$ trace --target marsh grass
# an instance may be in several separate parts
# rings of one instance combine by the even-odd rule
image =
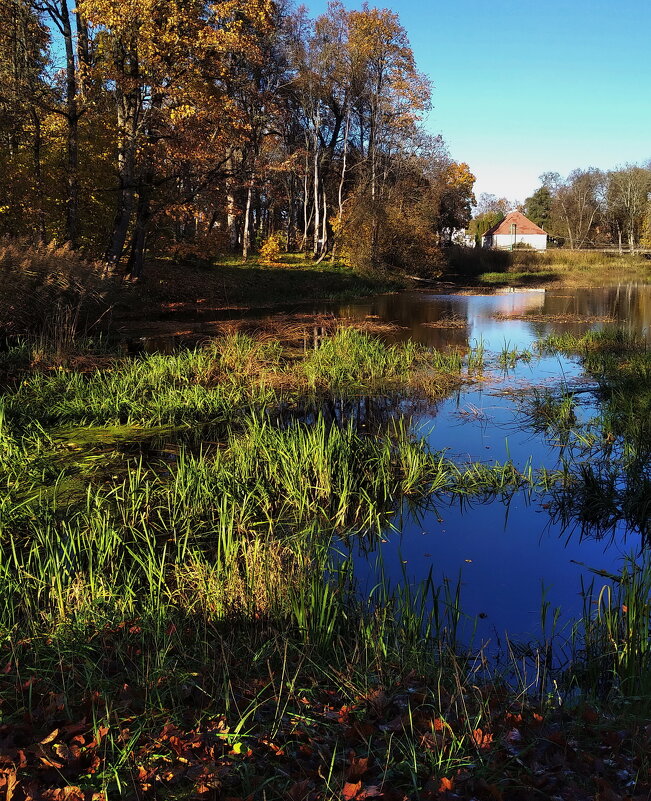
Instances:
[[[113,793],[141,778],[138,765],[158,764],[150,744],[160,749],[163,723],[181,730],[190,714],[195,727],[205,720],[219,721],[224,754],[255,749],[272,735],[293,754],[297,718],[316,738],[329,734],[327,757],[318,763],[328,785],[340,791],[344,784],[340,736],[322,703],[324,695],[343,707],[375,709],[375,736],[368,742],[369,754],[385,763],[385,780],[405,787],[416,784],[425,765],[442,773],[470,761],[477,748],[461,710],[470,704],[460,688],[469,669],[458,657],[457,632],[462,615],[459,586],[436,587],[431,578],[420,587],[391,591],[381,586],[365,601],[354,586],[349,562],[333,548],[332,536],[374,536],[401,494],[427,495],[433,491],[469,493],[483,487],[485,475],[470,475],[429,450],[398,422],[383,434],[359,434],[354,427],[315,422],[278,428],[256,415],[228,436],[223,447],[197,454],[181,451],[178,461],[160,468],[139,463],[117,480],[88,485],[86,495],[74,500],[43,492],[26,503],[5,495],[0,513],[0,648],[10,667],[1,676],[4,721],[12,722],[28,714],[37,732],[88,709],[106,738],[100,769],[85,779],[88,788]],[[422,751],[414,744],[434,725],[398,713],[394,700],[382,700],[378,687],[404,682],[404,664],[425,672],[437,695],[427,689],[417,704],[450,716],[444,740]],[[2,424],[4,470],[28,469],[32,440],[16,440]],[[246,785],[246,763],[231,758],[221,780],[238,790]],[[269,765],[270,798],[283,798],[293,783]],[[17,678],[26,672],[35,674],[27,692]],[[489,708],[473,704],[473,726]],[[508,470],[494,480],[500,488],[510,481]],[[45,438],[40,446],[45,452],[53,443]],[[398,697],[410,698],[405,686]]]
[[[545,353],[561,352],[579,357],[586,373],[594,382],[594,387],[563,388],[559,390],[535,389],[521,401],[524,422],[536,431],[543,432],[564,449],[562,478],[552,492],[550,509],[553,518],[569,531],[578,530],[582,536],[602,538],[615,536],[616,532],[635,534],[648,546],[651,527],[649,457],[651,453],[651,427],[649,423],[651,361],[646,341],[619,329],[607,328],[578,336],[568,333],[549,336],[537,344],[539,351]],[[582,408],[576,393],[586,393],[587,401]]]
[[[474,622],[465,615],[460,582],[435,583],[433,573],[414,587],[406,579],[393,589],[384,578],[364,597],[355,582],[349,542],[374,543],[404,503],[425,508],[449,497],[504,500],[519,492],[577,490],[572,469],[551,473],[506,463],[458,465],[414,434],[409,419],[393,414],[351,419],[320,413],[319,399],[358,397],[371,388],[418,386],[422,373],[433,381],[482,369],[482,343],[466,357],[382,344],[363,332],[340,332],[303,357],[241,333],[174,356],[141,356],[83,375],[64,370],[31,375],[6,395],[0,408],[0,671],[3,725],[18,726],[28,719],[33,747],[18,774],[24,782],[44,775],[37,745],[49,749],[84,791],[120,796],[161,792],[182,797],[204,788],[227,797],[297,798],[312,791],[339,798],[359,781],[404,795],[437,792],[442,779],[462,782],[460,774],[504,782],[504,743],[515,716],[547,711],[549,687],[561,677],[549,675],[544,650],[533,679],[521,673],[521,655],[513,655],[504,674],[491,673],[486,656],[463,639]],[[623,595],[600,594],[596,616],[589,601],[575,638],[581,659],[565,683],[572,693],[577,684],[615,703],[644,689],[635,671],[648,670],[648,574],[630,566],[615,583]],[[101,756],[83,775],[67,757],[66,724],[81,720],[89,735],[83,747]],[[290,407],[307,393],[315,402],[310,416],[272,414],[280,400]],[[184,437],[209,422],[211,441]],[[150,441],[174,442],[174,449],[138,450]],[[48,776],[49,789],[61,789],[63,778]],[[467,793],[484,792],[468,778]],[[606,693],[597,676],[608,675]]]
[[[446,254],[450,271],[462,278],[474,278],[485,284],[529,284],[557,282],[567,285],[598,285],[610,280],[649,280],[651,273],[650,261],[641,254],[631,255],[605,251],[584,251],[550,248],[545,251],[523,250],[506,251],[481,248],[450,248]]]
[[[578,635],[583,649],[582,653],[585,676],[595,695],[622,697],[629,699],[642,709],[648,708],[651,691],[651,639],[649,629],[651,614],[651,565],[647,555],[626,557],[619,575],[613,576],[607,584],[600,578],[583,587],[584,613]]]
[[[296,398],[324,392],[351,395],[384,389],[406,388],[433,396],[442,395],[462,379],[463,357],[458,351],[445,352],[431,351],[409,342],[398,345],[389,345],[363,331],[342,328],[324,340],[321,347],[298,354],[285,351],[277,340],[259,340],[240,332],[211,341],[206,345],[168,355],[157,353],[126,359],[114,359],[108,366],[82,373],[69,369],[30,373],[16,390],[7,394],[5,402],[15,421],[27,426],[30,420],[40,420],[44,425],[99,424],[125,424],[158,425],[230,420],[252,409],[278,406],[289,394]],[[481,359],[474,356],[474,370]]]

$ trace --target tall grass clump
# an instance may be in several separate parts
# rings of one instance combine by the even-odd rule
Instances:
[[[51,373],[34,373],[14,392],[6,395],[6,402],[14,417],[28,427],[30,420],[40,420],[44,425],[81,423],[134,423],[156,425],[165,423],[216,420],[227,418],[254,404],[271,403],[276,398],[273,392],[265,383],[261,371],[274,369],[278,362],[278,349],[272,344],[259,344],[241,335],[225,338],[222,343],[180,351],[172,355],[154,353],[116,362],[108,368],[94,371],[88,375],[66,371]]]
[[[101,265],[90,262],[66,246],[36,246],[25,243],[7,241],[0,244],[0,306],[0,331],[11,335],[22,334],[46,336],[51,339],[72,339],[76,333],[95,321],[101,313],[99,302],[108,285],[108,280],[104,278]]]
[[[596,587],[594,581],[583,591],[585,611],[578,634],[583,664],[579,660],[579,669],[586,685],[597,695],[633,699],[635,703],[648,710],[651,697],[651,563],[647,553],[640,557],[626,557],[619,575],[613,576],[609,583]]]
[[[537,342],[537,346],[540,351],[549,353],[558,352],[583,354],[598,353],[626,353],[630,352],[645,353],[648,349],[648,345],[645,339],[637,333],[632,333],[618,327],[608,327],[597,330],[591,330],[580,336],[568,332],[557,334],[552,334]]]
[[[333,388],[386,378],[404,377],[414,366],[417,355],[417,347],[411,341],[404,346],[388,346],[378,339],[355,329],[341,328],[331,337],[327,338],[320,347],[306,355],[302,365],[302,370],[311,386],[329,386]]]
[[[458,375],[462,366],[462,358],[458,351],[443,352],[424,349],[410,340],[400,344],[388,345],[381,340],[366,333],[352,328],[340,328],[317,349],[307,354],[299,367],[311,388],[339,391],[384,383],[390,385],[398,382],[427,384],[432,373],[444,373]]]
[[[261,341],[242,333],[225,336],[202,346],[167,355],[156,353],[105,362],[101,368],[84,374],[70,370],[32,372],[14,391],[7,393],[6,403],[14,418],[28,427],[30,421],[39,420],[43,425],[70,424],[134,424],[157,425],[175,423],[226,420],[256,408],[280,406],[290,395],[294,400],[307,400],[317,392],[333,391],[342,394],[398,387],[425,388],[439,394],[450,386],[451,380],[458,380],[462,365],[460,352],[427,351],[411,342],[391,346],[363,332],[351,329],[341,329],[316,350],[292,361],[277,341]]]

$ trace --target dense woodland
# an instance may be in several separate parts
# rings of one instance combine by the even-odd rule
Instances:
[[[206,259],[232,251],[246,257],[256,250],[303,250],[315,259],[341,257],[360,267],[385,265],[413,269],[436,261],[438,244],[469,221],[474,179],[466,165],[452,162],[440,137],[425,134],[420,122],[430,103],[431,82],[418,71],[405,31],[394,12],[366,7],[354,12],[333,1],[325,15],[313,20],[303,11],[266,0],[78,0],[74,9],[68,0],[9,0],[0,6],[0,235],[19,236],[40,243],[67,243],[117,270],[139,277],[147,253]]]
[[[511,204],[507,199],[481,194],[477,207],[477,213],[470,226],[470,231],[478,237],[503,218],[513,205],[517,205],[531,220],[543,227],[557,244],[573,248],[600,247],[615,247],[621,251],[626,249],[634,253],[638,248],[651,248],[651,165],[629,165],[610,171],[604,171],[593,168],[573,170],[565,179],[552,171],[541,176],[541,186],[522,204]]]

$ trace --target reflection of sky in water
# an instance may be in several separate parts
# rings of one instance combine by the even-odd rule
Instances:
[[[560,622],[565,623],[583,610],[579,593],[582,575],[587,586],[594,576],[575,561],[600,569],[617,570],[621,557],[631,550],[617,541],[609,544],[595,540],[570,539],[568,544],[559,527],[552,525],[539,499],[529,501],[525,493],[517,493],[507,505],[498,500],[488,503],[472,502],[461,509],[458,502],[442,503],[435,510],[417,516],[408,514],[393,523],[400,531],[386,532],[379,556],[355,553],[357,575],[366,576],[367,587],[373,587],[379,567],[393,585],[402,582],[405,575],[412,584],[426,579],[430,570],[437,585],[447,577],[453,585],[461,577],[461,605],[463,612],[472,618],[482,615],[477,621],[477,635],[483,641],[503,637],[506,630],[514,638],[528,639],[540,635],[540,614],[543,591],[552,608],[560,606],[563,613]],[[594,584],[600,586],[601,579],[597,577]]]
[[[504,372],[497,366],[496,355],[504,346],[520,351],[531,348],[534,340],[556,331],[582,335],[590,326],[580,322],[501,320],[493,316],[526,314],[612,316],[627,330],[648,335],[651,328],[651,286],[622,285],[591,289],[499,292],[486,295],[445,295],[422,292],[389,294],[350,303],[293,304],[282,309],[216,313],[210,310],[197,312],[189,328],[196,334],[211,335],[211,321],[234,316],[273,320],[275,314],[330,313],[357,321],[374,320],[395,324],[395,331],[381,334],[391,341],[411,339],[434,348],[465,347],[481,342],[489,353],[483,381],[469,385],[437,404],[436,411],[418,415],[413,424],[434,450],[444,450],[457,461],[503,462],[511,458],[517,467],[556,467],[562,454],[559,447],[522,426],[515,400],[503,392],[542,386],[561,388],[582,379],[578,360],[557,356],[518,362],[514,370]],[[460,508],[458,500],[421,515],[419,520],[407,513],[393,521],[397,530],[388,531],[378,553],[365,554],[353,547],[357,575],[370,589],[379,577],[378,556],[385,575],[394,583],[424,581],[430,570],[437,583],[447,576],[453,584],[461,573],[463,610],[471,616],[485,614],[477,623],[480,640],[502,638],[505,631],[524,638],[538,635],[543,586],[552,608],[561,605],[565,621],[581,612],[580,581],[582,575],[589,585],[593,574],[572,559],[598,569],[617,571],[623,555],[636,549],[633,536],[627,544],[621,531],[608,541],[568,534],[552,521],[540,495],[528,501],[525,493],[517,493],[508,505],[500,500],[483,503],[475,501]],[[595,409],[591,394],[580,394],[577,412],[585,420]],[[441,321],[454,320],[454,327],[439,327]],[[595,576],[595,586],[600,587],[604,580]]]
[[[504,633],[526,640],[539,635],[543,592],[552,609],[562,607],[561,624],[582,613],[581,576],[587,587],[593,579],[598,588],[605,582],[582,565],[617,573],[623,556],[635,549],[637,542],[625,542],[623,532],[604,541],[570,534],[551,520],[541,495],[528,498],[524,492],[515,494],[510,502],[443,502],[435,510],[416,515],[407,511],[392,522],[396,530],[387,531],[377,554],[355,554],[356,570],[372,588],[381,570],[392,584],[424,581],[431,570],[436,585],[447,577],[453,584],[461,576],[461,609],[472,618],[479,615],[475,643],[504,639]],[[545,292],[482,296],[418,296],[416,319],[424,319],[423,305],[446,310],[443,315],[468,320],[464,336],[471,346],[481,341],[488,352],[486,381],[468,385],[437,405],[436,413],[418,415],[413,424],[434,450],[443,450],[456,461],[502,462],[511,459],[518,467],[555,468],[562,455],[561,448],[543,436],[523,427],[518,405],[508,391],[547,386],[558,388],[581,381],[578,360],[555,355],[518,362],[514,370],[501,371],[494,356],[504,347],[529,350],[538,337],[556,331],[584,332],[588,325],[496,320],[494,314],[512,315],[543,311]],[[587,394],[577,396],[579,417],[586,419],[595,412],[594,398]],[[420,326],[424,339],[431,344],[432,330],[439,336],[452,332]],[[611,312],[601,308],[583,312],[601,316]],[[399,321],[405,323],[403,309],[399,304]],[[570,313],[565,309],[550,313]]]

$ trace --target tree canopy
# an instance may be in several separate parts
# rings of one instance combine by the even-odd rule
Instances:
[[[366,6],[352,11],[335,1],[317,19],[272,0],[126,0],[79,0],[74,8],[65,0],[11,0],[0,9],[0,69],[2,73],[0,140],[0,234],[20,235],[44,242],[69,242],[117,269],[139,276],[147,251],[207,257],[229,250],[247,254],[271,236],[280,235],[287,248],[307,250],[317,259],[336,253],[362,264],[403,265],[434,260],[436,244],[469,221],[474,178],[466,165],[452,162],[441,138],[425,135],[420,122],[430,103],[431,83],[417,68],[407,35],[395,13]]]

